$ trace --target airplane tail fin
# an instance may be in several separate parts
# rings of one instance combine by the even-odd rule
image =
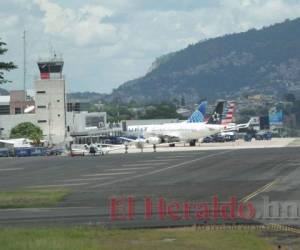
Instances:
[[[248,128],[255,123],[256,119],[257,118],[252,117],[252,119],[251,117],[246,125],[245,123],[245,128]]]
[[[221,124],[224,125],[231,123],[233,123],[234,116],[236,105],[236,103],[232,101],[227,101],[229,102],[226,102],[225,108],[223,113],[222,116],[222,120]]]
[[[191,116],[188,120],[187,122],[190,123],[197,123],[204,122],[205,117],[206,113],[206,108],[207,110],[208,103],[207,101],[203,101],[203,103],[202,101],[198,108]]]
[[[210,117],[209,118],[207,122],[207,124],[221,124],[222,122],[222,115],[224,111],[225,107],[226,101],[219,101],[214,111]]]
[[[234,115],[235,111],[235,106],[236,106],[235,102],[231,101],[219,101],[214,111],[208,120],[207,124],[213,124],[226,125],[233,122]]]
[[[239,124],[234,127],[234,130],[236,130],[240,131],[245,129],[249,129],[251,126],[252,125],[256,122],[256,118],[250,118],[250,121],[249,119],[248,123],[243,124]]]

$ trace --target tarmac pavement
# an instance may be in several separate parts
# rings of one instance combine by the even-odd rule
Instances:
[[[255,202],[260,205],[262,197],[266,195],[272,200],[288,201],[300,199],[300,156],[298,147],[262,148],[255,148],[241,149],[237,147],[237,149],[180,151],[170,152],[118,154],[92,157],[68,157],[4,158],[0,159],[0,191],[34,189],[67,188],[72,189],[72,194],[63,201],[55,208],[13,209],[5,209],[0,211],[0,225],[23,225],[30,226],[38,224],[44,225],[55,224],[73,224],[80,225],[84,224],[101,225],[109,227],[156,227],[210,223],[217,223],[217,220],[196,220],[194,211],[189,219],[183,219],[184,207],[185,202],[196,204],[200,202],[212,203],[214,197],[218,197],[220,203],[227,202],[234,196],[238,201]],[[123,218],[112,221],[112,204],[114,197],[120,202],[117,215],[127,215]],[[178,210],[180,218],[176,220],[168,212],[168,205],[172,206],[172,202],[181,206]],[[150,218],[145,218],[146,200],[151,201],[153,210]],[[164,201],[165,215],[162,220],[159,209],[160,198]],[[128,218],[128,198],[132,199],[134,203],[132,214]],[[234,222],[243,222],[242,218]],[[252,220],[244,223],[256,223]]]

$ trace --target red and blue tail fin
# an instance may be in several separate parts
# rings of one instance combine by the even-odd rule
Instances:
[[[224,125],[226,125],[230,123],[233,123],[235,110],[236,108],[236,103],[232,101],[228,101],[227,103],[226,101],[226,105],[222,115],[222,120],[221,124]]]

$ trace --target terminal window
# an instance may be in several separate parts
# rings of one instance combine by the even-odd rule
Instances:
[[[81,107],[80,103],[68,103],[67,106],[67,111],[69,112],[76,111],[74,112],[79,112],[81,111]]]
[[[98,116],[89,116],[87,117],[86,118],[86,127],[101,127],[101,124],[105,123],[104,122],[104,117]]]
[[[80,104],[81,103],[75,103],[74,111],[79,112],[81,111]]]
[[[72,112],[73,110],[73,104],[71,103],[67,103],[67,112]]]
[[[10,113],[10,106],[8,105],[0,105],[0,115],[9,115]]]
[[[15,108],[15,114],[21,114],[22,112],[21,113],[21,109],[22,108],[19,107]]]

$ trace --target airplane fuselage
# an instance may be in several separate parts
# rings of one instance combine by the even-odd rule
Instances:
[[[169,124],[154,125],[142,126],[138,126],[129,128],[129,131],[134,131],[138,133],[146,139],[152,137],[157,137],[162,139],[171,138],[178,138],[179,141],[187,141],[198,140],[207,136],[219,133],[224,129],[225,125],[215,125],[203,123],[167,123]]]

